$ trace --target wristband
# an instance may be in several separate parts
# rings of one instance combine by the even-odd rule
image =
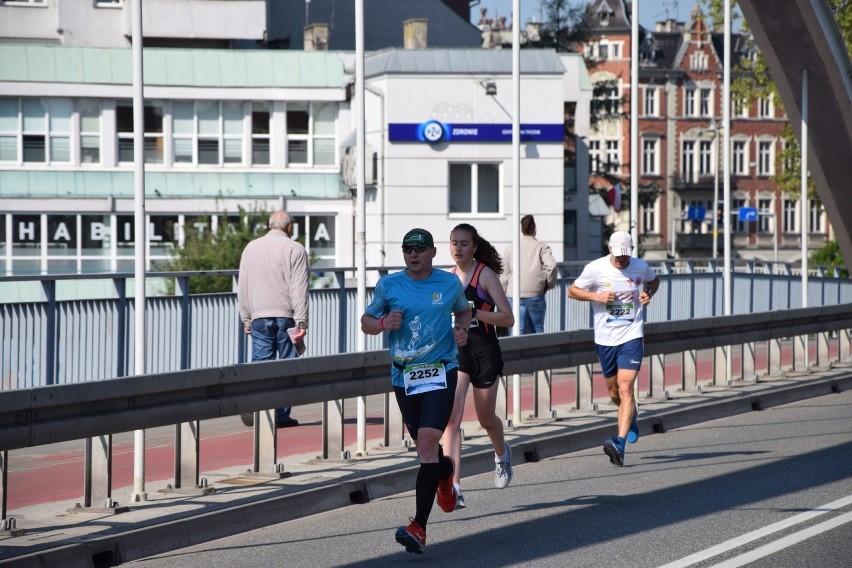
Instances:
[[[385,317],[384,315],[380,317],[378,321],[378,325],[380,330],[384,330],[384,324],[383,322]]]

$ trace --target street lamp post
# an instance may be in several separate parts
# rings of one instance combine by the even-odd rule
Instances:
[[[717,143],[717,154],[714,163],[714,190],[712,210],[713,219],[712,240],[712,257],[715,261],[717,257],[718,221],[718,209],[719,177],[719,162],[720,144]],[[719,135],[719,129],[714,118],[709,125],[708,130],[714,140],[721,142]]]
[[[707,128],[702,130],[705,133],[709,133],[712,141],[718,141],[716,155],[714,162],[714,191],[711,212],[713,216],[712,223],[712,257],[715,261],[717,257],[718,245],[718,226],[719,218],[718,214],[719,200],[718,196],[719,190],[719,155],[721,152],[721,139],[720,134],[722,130],[717,124],[714,118]]]

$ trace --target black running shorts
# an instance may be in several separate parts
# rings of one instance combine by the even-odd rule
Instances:
[[[466,346],[458,349],[459,371],[464,372],[470,376],[471,383],[475,388],[486,389],[491,387],[502,373],[504,363],[502,357],[502,352],[496,337],[490,336],[484,336],[474,332],[469,334]]]
[[[420,428],[426,427],[442,431],[446,428],[453,408],[458,376],[458,369],[453,369],[446,372],[447,388],[413,395],[406,395],[404,387],[394,387],[395,396],[402,415],[403,420],[412,438],[416,440]]]

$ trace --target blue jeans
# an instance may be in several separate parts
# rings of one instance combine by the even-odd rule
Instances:
[[[543,296],[537,296],[525,298],[521,298],[520,310],[519,314],[520,322],[521,334],[544,333],[544,322],[546,307],[545,297]],[[509,298],[510,306],[513,299]]]
[[[297,357],[296,349],[291,340],[286,330],[295,326],[294,318],[279,317],[275,318],[261,318],[253,320],[251,324],[252,361],[265,361],[279,359],[287,359]],[[291,411],[291,407],[284,407],[276,411],[276,421],[289,418]]]

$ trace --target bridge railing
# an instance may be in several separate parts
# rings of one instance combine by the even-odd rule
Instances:
[[[131,374],[135,360],[133,274],[103,274],[99,275],[48,275],[37,278],[0,277],[0,390],[108,379]],[[238,364],[250,359],[249,339],[241,330],[235,293],[190,295],[188,280],[205,275],[226,275],[236,279],[236,271],[193,272],[149,273],[146,279],[151,292],[146,301],[146,371],[155,373]],[[721,263],[708,259],[651,262],[663,283],[647,313],[649,323],[723,315]],[[322,269],[323,282],[334,282],[334,287],[310,290],[308,357],[350,352],[356,349],[359,315],[355,313],[357,291],[351,276],[353,268]],[[733,314],[801,308],[801,280],[794,265],[737,261],[732,277]],[[590,304],[569,300],[566,291],[586,263],[561,263],[559,285],[547,293],[546,332],[570,331],[591,328]],[[808,282],[808,306],[833,305],[852,301],[852,282],[816,270]],[[174,280],[176,294],[168,296],[155,291],[164,280]],[[396,267],[371,268],[368,277],[374,280]],[[379,337],[367,337],[367,349],[377,349],[382,345]],[[368,303],[373,290],[368,288]]]
[[[390,393],[389,354],[383,349],[378,350],[239,365],[231,365],[59,385],[22,388],[0,392],[0,496],[2,519],[6,522],[7,475],[14,450],[72,440],[86,440],[84,507],[111,501],[112,463],[111,434],[177,424],[175,431],[175,488],[201,487],[199,421],[256,411],[255,448],[246,448],[246,462],[253,462],[254,473],[279,476],[284,470],[277,457],[274,409],[279,406],[324,403],[322,442],[324,459],[343,450],[341,399]],[[720,374],[702,378],[697,373],[698,350],[724,350],[728,358],[738,354],[739,368],[733,370],[741,379],[755,380],[758,375],[781,375],[780,339],[815,335],[817,344],[815,366],[831,367],[833,361],[849,362],[852,303],[841,305],[732,316],[653,323],[646,325],[646,358],[651,380],[644,397],[667,398],[664,356],[680,356],[680,389],[697,393],[703,383],[718,384]],[[552,416],[552,369],[570,369],[576,375],[576,409],[593,409],[592,368],[596,361],[592,329],[502,338],[506,375],[532,373],[536,382],[534,407],[536,416]],[[403,441],[402,422],[394,404],[384,404],[384,446],[399,447]],[[755,343],[768,342],[768,353],[763,370],[756,367]],[[791,368],[809,372],[808,357],[801,351],[794,356]],[[506,378],[500,386],[505,398]],[[837,342],[836,349],[829,349],[830,342]]]

